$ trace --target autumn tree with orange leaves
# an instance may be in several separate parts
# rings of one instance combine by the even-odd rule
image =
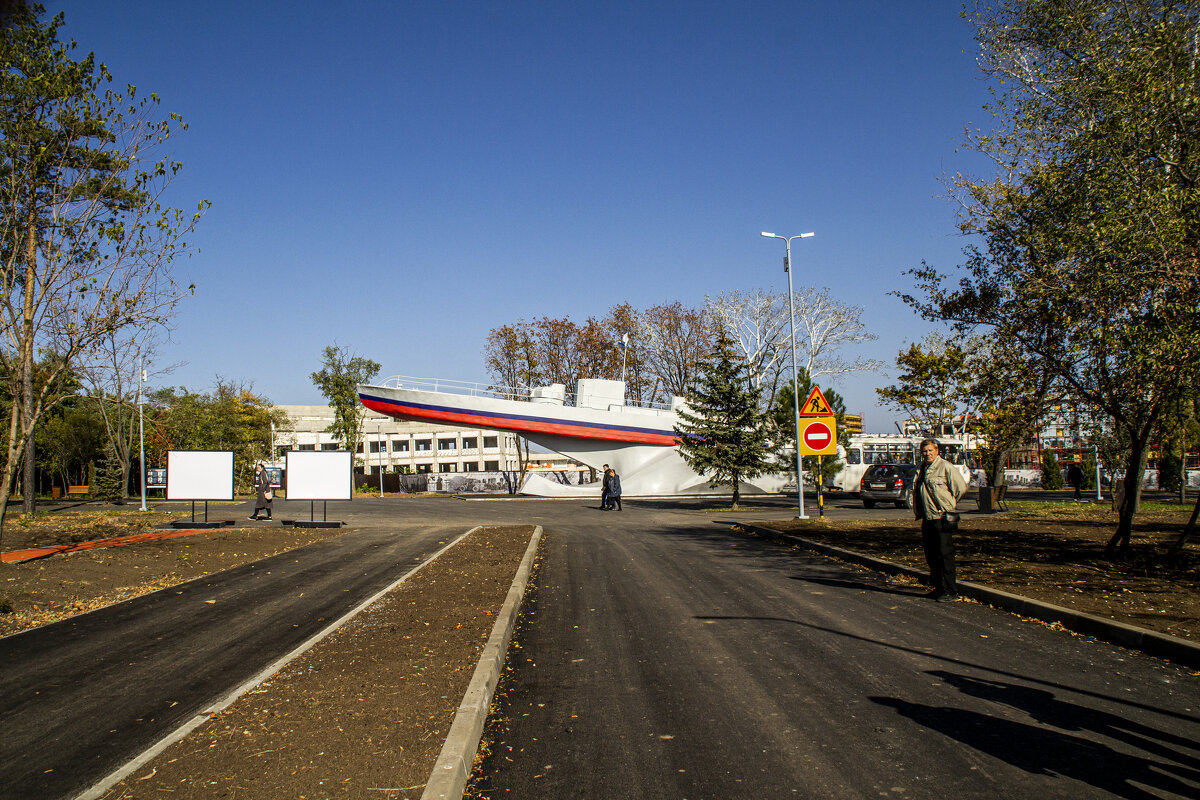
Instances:
[[[484,352],[486,368],[496,390],[517,397],[524,393],[508,389],[559,383],[572,392],[579,378],[626,379],[628,399],[634,403],[669,402],[672,395],[684,395],[693,384],[712,347],[713,327],[708,314],[702,309],[690,309],[677,302],[639,311],[627,303],[613,307],[604,319],[588,318],[581,326],[567,318],[542,317],[504,325],[490,330]]]

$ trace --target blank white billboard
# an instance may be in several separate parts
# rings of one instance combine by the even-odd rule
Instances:
[[[286,499],[291,500],[350,500],[353,495],[352,468],[352,454],[348,451],[288,451],[285,455],[285,467]]]
[[[232,451],[172,451],[167,453],[167,475],[166,498],[174,500],[232,500],[234,493],[234,455]]]

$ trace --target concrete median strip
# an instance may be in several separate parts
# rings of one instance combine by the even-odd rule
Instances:
[[[509,642],[514,629],[542,533],[542,526],[537,526],[486,644],[467,690],[459,706],[446,741],[422,795],[422,800],[439,800],[462,797],[480,741],[493,696],[500,679]]]
[[[1123,647],[1141,650],[1147,654],[1192,668],[1200,668],[1200,645],[1183,639],[1077,611],[966,581],[958,581],[959,593],[963,596],[1017,614],[1060,625],[1065,629]],[[905,575],[928,585],[929,575],[925,571],[763,527],[744,523],[737,523],[738,527],[762,537],[797,546],[891,575]]]

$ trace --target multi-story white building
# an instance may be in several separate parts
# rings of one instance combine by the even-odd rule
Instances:
[[[454,427],[428,423],[401,421],[366,410],[361,439],[355,459],[355,467],[375,475],[380,471],[423,474],[513,471],[519,469],[516,434],[507,432]],[[276,407],[285,411],[291,422],[290,430],[275,430],[273,451],[276,455],[276,466],[282,466],[282,454],[287,450],[338,450],[342,446],[326,429],[334,422],[333,411],[328,405],[283,405]]]

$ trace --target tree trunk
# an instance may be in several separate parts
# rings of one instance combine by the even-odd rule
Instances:
[[[18,444],[18,411],[19,403],[15,397],[10,404],[10,416],[9,445],[6,458],[0,471],[0,550],[2,550],[3,528],[6,515],[7,504],[10,497],[16,465],[20,454],[20,448]]]
[[[739,476],[735,474],[733,477],[732,486],[733,491],[732,496],[732,510],[739,510],[740,492],[740,485]],[[799,488],[799,482],[798,484],[798,490]]]
[[[22,510],[25,515],[32,515],[36,510],[36,456],[34,439],[31,435],[26,442],[22,462]]]
[[[1147,450],[1148,432],[1139,431],[1136,435],[1131,436],[1132,445],[1124,479],[1124,496],[1119,512],[1118,527],[1105,547],[1105,557],[1111,559],[1115,557],[1122,558],[1128,555],[1130,544],[1134,516],[1138,508],[1143,473]]]
[[[1195,528],[1198,517],[1200,517],[1200,494],[1198,494],[1190,519],[1170,549],[1171,555],[1176,555],[1182,552],[1189,537]]]
[[[36,509],[36,457],[32,418],[33,409],[34,325],[33,315],[34,307],[34,290],[36,274],[37,238],[36,216],[31,208],[27,224],[27,246],[24,294],[21,366],[22,376],[21,425],[27,437],[24,453],[23,489],[22,493],[24,514],[31,515]]]
[[[1002,452],[998,452],[993,456],[992,463],[992,470],[988,477],[990,486],[1000,486],[1004,485],[1004,464],[1007,459],[1007,454]]]

